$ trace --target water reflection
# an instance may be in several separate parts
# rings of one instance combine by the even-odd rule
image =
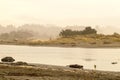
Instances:
[[[95,59],[88,58],[86,58],[82,60],[86,61],[95,61]]]
[[[61,65],[65,66],[69,64],[77,64],[84,65],[84,68],[90,69],[94,69],[94,65],[98,66],[96,68],[96,69],[101,70],[118,71],[120,71],[120,49],[108,49],[104,48],[106,49],[96,48],[97,49],[91,48],[67,48],[51,47],[38,47],[26,46],[22,46],[6,45],[0,45],[0,58],[2,58],[6,56],[11,56],[15,58],[17,62],[18,61],[24,61],[32,63],[50,64],[55,65]],[[113,62],[117,62],[117,64],[113,65],[111,63]]]

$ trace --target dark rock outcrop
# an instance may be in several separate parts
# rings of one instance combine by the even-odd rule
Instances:
[[[0,60],[3,62],[14,62],[16,60],[14,58],[10,57],[5,57]]]
[[[75,64],[69,65],[70,68],[74,68],[83,69],[83,66],[81,65]]]
[[[16,65],[28,65],[28,63],[26,62],[19,61],[14,64]]]

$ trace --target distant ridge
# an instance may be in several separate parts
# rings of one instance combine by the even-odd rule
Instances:
[[[53,25],[47,25],[33,24],[25,24],[23,25],[22,25],[18,27],[16,27],[13,25],[4,26],[0,25],[0,34],[5,33],[9,33],[9,32],[21,30],[26,31],[30,31],[34,33],[34,37],[36,38],[43,39],[47,39],[59,37],[58,36],[61,30],[66,29],[78,30],[82,30],[87,26],[76,26],[78,25],[71,26],[61,27]],[[93,27],[97,30],[98,33],[109,34],[113,34],[115,32],[120,33],[120,28],[107,26],[108,27],[95,26],[97,27]]]

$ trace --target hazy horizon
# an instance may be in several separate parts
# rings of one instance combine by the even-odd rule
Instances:
[[[51,24],[64,27],[68,25],[72,25],[89,26],[98,26],[96,25],[103,26],[108,26],[119,27],[120,25],[120,8],[119,10],[120,4],[120,0],[73,0],[75,1],[71,0],[0,0],[0,11],[1,9],[0,18],[0,23],[1,25],[5,25],[14,24],[12,25],[19,26],[25,24]]]

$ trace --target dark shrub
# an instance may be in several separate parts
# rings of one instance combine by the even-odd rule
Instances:
[[[73,64],[68,66],[71,68],[76,68],[83,69],[83,66],[81,66],[83,65]]]
[[[86,27],[84,30],[81,31],[68,29],[64,30],[62,30],[59,34],[60,37],[68,37],[78,35],[84,35],[97,34],[97,32],[94,28],[93,30],[91,26]]]
[[[96,42],[92,42],[89,44],[96,44]]]
[[[29,65],[25,62],[19,61],[14,64],[16,65]]]
[[[110,64],[117,64],[117,62],[113,62]]]
[[[110,44],[112,43],[108,41],[104,41],[103,44]]]
[[[14,62],[16,60],[11,57],[5,57],[0,60],[3,62]]]

